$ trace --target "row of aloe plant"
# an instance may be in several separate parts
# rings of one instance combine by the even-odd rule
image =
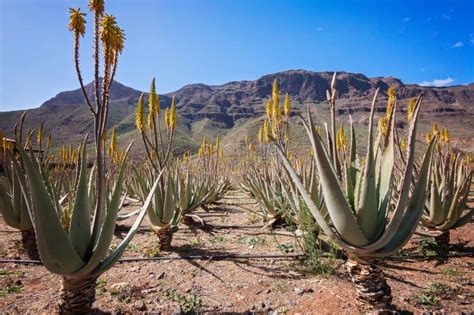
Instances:
[[[330,128],[326,128],[324,140],[308,106],[306,119],[299,115],[309,137],[312,150],[312,161],[306,169],[291,154],[281,138],[274,134],[267,134],[274,142],[277,154],[287,173],[273,170],[278,179],[273,181],[273,185],[280,188],[271,190],[269,194],[279,194],[283,191],[285,198],[297,212],[299,198],[303,199],[323,233],[346,251],[349,257],[346,266],[357,289],[358,304],[362,310],[393,310],[392,295],[381,268],[381,261],[386,257],[398,252],[411,237],[421,222],[431,230],[440,230],[444,236],[449,229],[458,227],[470,221],[472,210],[466,211],[466,201],[472,178],[472,171],[468,162],[461,160],[460,156],[449,151],[443,155],[437,132],[432,135],[420,164],[416,162],[415,148],[418,119],[422,100],[422,96],[412,100],[408,109],[409,125],[407,139],[404,145],[397,134],[395,116],[397,109],[396,93],[392,87],[388,91],[388,101],[386,113],[380,120],[375,135],[373,131],[378,89],[373,97],[368,125],[368,135],[365,159],[360,159],[357,153],[362,151],[356,142],[356,136],[352,119],[350,123],[350,146],[347,142],[343,125],[336,131],[335,113],[337,92],[335,73],[327,97],[331,114]],[[259,183],[261,175],[252,174],[245,182]],[[259,193],[265,191],[264,184],[252,190],[258,201]],[[403,163],[396,164],[396,147],[400,151]],[[271,214],[273,205],[265,207]],[[291,182],[284,185],[286,178],[291,178]],[[295,217],[287,211],[286,216]],[[446,133],[440,136],[446,138]]]
[[[89,8],[94,14],[93,58],[94,70],[93,99],[83,85],[79,56],[80,39],[85,33],[85,14],[78,9],[70,9],[69,29],[74,33],[74,63],[84,99],[94,119],[93,141],[95,145],[95,158],[92,169],[88,171],[87,136],[78,149],[62,147],[56,159],[46,152],[47,161],[43,161],[43,124],[38,131],[39,154],[35,154],[30,144],[34,131],[28,131],[26,144],[22,144],[23,115],[20,126],[20,132],[16,136],[16,146],[11,148],[2,143],[2,161],[7,173],[5,183],[1,184],[0,210],[7,224],[31,235],[33,231],[41,260],[47,270],[62,277],[62,285],[59,308],[63,313],[88,313],[95,299],[95,289],[97,278],[114,265],[123,253],[147,213],[152,227],[160,236],[160,241],[170,244],[166,237],[182,216],[187,216],[198,207],[214,203],[226,193],[228,186],[228,179],[213,172],[196,175],[180,170],[180,165],[168,166],[172,156],[172,146],[177,117],[174,98],[171,107],[165,110],[165,131],[161,126],[159,97],[156,93],[154,79],[149,96],[148,125],[144,124],[144,94],[140,97],[137,107],[137,124],[147,152],[148,163],[143,170],[135,171],[136,192],[130,191],[135,186],[125,182],[131,143],[126,150],[118,151],[116,133],[113,129],[108,149],[106,146],[110,88],[117,70],[118,58],[124,47],[124,31],[118,26],[114,16],[105,14],[103,0],[89,0]],[[127,219],[134,214],[138,215],[125,238],[114,249],[110,248],[117,220]],[[118,214],[127,196],[134,192],[143,204],[138,211],[124,215]],[[51,138],[49,134],[47,149],[51,146]],[[148,172],[143,178],[140,173]],[[101,65],[103,73],[99,76]]]
[[[349,258],[346,264],[349,273],[357,288],[358,305],[363,309],[392,310],[392,295],[381,268],[381,260],[399,251],[411,237],[414,232],[435,236],[446,245],[449,240],[449,230],[470,222],[473,211],[465,207],[472,179],[470,163],[448,145],[448,131],[438,133],[436,129],[429,135],[427,148],[421,161],[417,161],[415,150],[418,119],[423,96],[411,99],[408,108],[408,138],[399,137],[395,116],[397,109],[396,90],[392,87],[387,91],[388,99],[386,113],[381,118],[374,135],[374,119],[379,90],[374,94],[369,119],[367,144],[362,148],[356,142],[356,132],[351,118],[348,142],[343,125],[336,129],[336,73],[326,94],[331,115],[329,126],[324,124],[324,138],[308,107],[306,120],[300,115],[311,145],[311,160],[305,168],[302,159],[298,159],[290,152],[288,136],[280,133],[282,122],[279,105],[271,104],[258,137],[260,145],[263,137],[273,140],[276,150],[275,160],[280,159],[286,172],[282,172],[279,164],[267,163],[268,147],[262,149],[259,157],[247,161],[246,172],[240,175],[240,187],[258,201],[263,211],[273,218],[286,217],[289,221],[297,224],[302,199],[310,210],[321,231],[347,252]],[[366,150],[365,158],[359,158],[358,152]],[[278,91],[277,82],[274,82],[273,94]],[[269,103],[279,100],[272,94]],[[421,225],[427,228],[428,232],[420,232]],[[290,107],[285,100],[285,108]],[[398,163],[396,157],[397,151],[399,155]]]

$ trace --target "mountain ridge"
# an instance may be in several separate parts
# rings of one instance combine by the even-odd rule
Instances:
[[[218,126],[227,131],[233,128],[238,120],[259,118],[265,111],[264,103],[271,95],[273,79],[278,80],[281,94],[288,92],[296,108],[301,108],[305,103],[323,107],[333,73],[329,71],[319,72],[297,69],[268,74],[254,80],[231,81],[223,84],[211,85],[200,83],[188,84],[173,92],[160,95],[161,108],[170,106],[172,95],[176,97],[178,114],[183,117],[192,134],[192,124],[207,119],[213,122],[205,125]],[[376,77],[370,78],[360,73],[338,72],[336,81],[338,92],[337,110],[339,115],[350,113],[362,121],[370,107],[370,102],[376,89],[380,88],[379,105],[383,112],[388,86],[396,86],[400,109],[404,111],[410,98],[423,93],[424,97],[422,110],[427,120],[441,120],[446,117],[450,117],[451,122],[462,123],[468,117],[474,117],[474,84],[445,87],[426,87],[415,84],[404,84],[400,79],[393,77]],[[92,131],[92,116],[85,105],[81,89],[61,92],[44,102],[40,107],[28,110],[27,128],[38,127],[41,121],[45,121],[45,127],[52,130],[58,143],[68,141],[80,141],[86,132]],[[125,133],[134,130],[134,113],[137,100],[142,92],[114,81],[111,86],[109,127],[118,126],[120,132]],[[0,112],[0,127],[7,135],[12,133],[14,123],[18,121],[21,111]],[[93,85],[91,81],[85,88],[90,100],[94,100],[93,93]],[[474,131],[473,123],[466,121],[469,132]]]

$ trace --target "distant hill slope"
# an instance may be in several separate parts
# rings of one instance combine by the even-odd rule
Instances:
[[[248,127],[255,125],[247,120],[256,120],[263,114],[265,100],[271,95],[272,81],[277,78],[282,93],[288,92],[296,108],[303,108],[304,104],[314,104],[324,111],[325,97],[333,72],[313,72],[302,70],[290,70],[264,76],[254,81],[237,81],[219,85],[190,84],[172,93],[160,96],[162,108],[170,105],[172,95],[176,96],[178,112],[182,120],[179,126],[179,148],[194,150],[202,137],[214,138],[218,135],[224,136],[228,134],[229,141],[236,141],[249,132]],[[341,72],[337,77],[338,99],[337,106],[339,115],[343,119],[350,113],[358,123],[364,123],[370,108],[370,101],[376,89],[380,87],[379,105],[382,109],[385,105],[386,93],[389,86],[393,85],[397,87],[399,109],[403,111],[406,107],[408,100],[422,92],[424,96],[422,111],[422,130],[426,130],[433,120],[451,129],[456,145],[464,149],[473,150],[474,122],[474,84],[448,87],[423,87],[413,84],[403,84],[398,78],[384,77],[369,78],[361,74]],[[52,130],[54,143],[59,144],[80,141],[86,133],[92,133],[92,117],[84,103],[82,92],[78,90],[62,92],[44,103],[38,108],[28,110],[26,128],[36,128],[44,120],[46,130]],[[110,106],[109,127],[117,126],[122,142],[135,137],[134,115],[137,100],[142,92],[123,85],[117,82],[113,82],[110,95]],[[9,136],[22,111],[0,112],[0,128]],[[92,83],[85,87],[93,100]]]

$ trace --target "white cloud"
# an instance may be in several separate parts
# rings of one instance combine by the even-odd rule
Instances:
[[[459,42],[453,43],[455,44],[451,47],[456,48],[460,48],[464,46],[464,43],[461,41],[457,41]]]
[[[450,20],[451,18],[451,16],[447,14],[442,14],[441,17],[441,19],[446,20]]]
[[[404,23],[410,22],[411,20],[411,18],[409,17],[405,17],[403,20]]]
[[[435,79],[431,81],[423,81],[418,84],[421,86],[432,86],[439,87],[446,86],[454,82],[456,80],[452,79],[454,78],[448,77],[445,79]]]
[[[322,31],[323,29],[323,27],[322,26],[318,26],[317,29],[318,31]]]

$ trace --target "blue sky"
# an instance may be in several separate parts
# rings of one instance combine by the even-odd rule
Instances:
[[[163,93],[170,92],[190,83],[219,84],[234,80],[254,79],[269,73],[291,69],[303,69],[317,71],[346,71],[362,73],[368,76],[392,76],[401,78],[403,82],[443,85],[474,83],[474,1],[333,1],[193,0],[110,0],[105,2],[107,12],[114,14],[127,36],[125,49],[120,61],[116,80],[137,89],[147,90],[152,77],[156,77],[158,92]],[[67,29],[68,7],[80,7],[87,12],[87,0],[0,0],[0,111],[36,107],[60,91],[78,88],[73,65],[72,50],[73,35]],[[88,14],[87,35],[82,41],[81,53],[84,79],[91,81],[92,14]]]

